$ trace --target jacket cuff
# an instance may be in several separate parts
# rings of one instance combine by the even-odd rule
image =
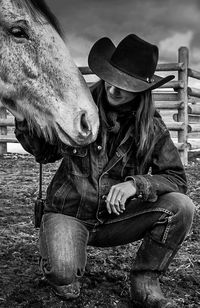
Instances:
[[[136,175],[134,176],[127,176],[125,179],[125,181],[129,180],[133,180],[135,184],[137,193],[136,194],[136,198],[140,198],[145,201],[153,202],[157,201],[158,196],[155,189],[154,190],[153,186],[148,178],[150,176],[148,175]]]

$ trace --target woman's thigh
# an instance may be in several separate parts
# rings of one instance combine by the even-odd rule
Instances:
[[[194,211],[194,206],[191,200],[187,196],[180,193],[174,193],[168,193],[160,196],[156,202],[143,202],[140,200],[134,200],[129,202],[124,213],[118,216],[112,214],[109,219],[99,226],[93,229],[93,230],[90,234],[89,243],[90,245],[106,247],[111,246],[122,245],[136,241],[143,238],[147,233],[157,241],[163,242],[175,247],[181,243],[184,239],[191,227]]]

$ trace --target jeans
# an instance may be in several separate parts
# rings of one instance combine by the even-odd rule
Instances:
[[[49,281],[57,285],[66,285],[75,281],[84,274],[87,258],[86,249],[88,245],[103,247],[122,245],[143,239],[143,242],[139,249],[136,257],[132,264],[133,270],[147,270],[165,271],[191,228],[194,211],[194,205],[188,196],[174,192],[165,194],[159,197],[155,203],[142,201],[139,199],[132,200],[127,203],[125,212],[118,216],[114,214],[107,214],[104,219],[100,222],[96,220],[92,221],[82,221],[74,217],[56,213],[50,213],[44,214],[40,230],[40,244],[41,266],[43,273]]]

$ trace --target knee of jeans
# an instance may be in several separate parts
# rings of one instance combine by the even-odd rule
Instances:
[[[43,270],[44,274],[48,280],[54,284],[59,285],[66,285],[70,284],[75,281],[83,275],[85,269],[77,268],[73,261],[66,261],[58,260],[55,265],[44,267],[43,265]]]
[[[192,223],[195,210],[195,207],[191,199],[187,196],[181,193],[174,193],[176,192],[168,194],[168,200],[172,205],[172,211],[176,216],[179,222],[186,226],[188,226],[188,230],[190,228]]]

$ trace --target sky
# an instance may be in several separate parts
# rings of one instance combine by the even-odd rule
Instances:
[[[185,46],[189,48],[189,66],[194,69],[200,71],[200,0],[56,0],[45,0],[61,24],[66,38],[66,42],[77,65],[82,66],[87,65],[87,57],[90,49],[96,40],[104,36],[109,37],[116,46],[127,34],[134,33],[146,40],[158,46],[160,55],[159,62],[176,62],[178,54],[178,47]],[[195,86],[200,87],[200,81]]]

